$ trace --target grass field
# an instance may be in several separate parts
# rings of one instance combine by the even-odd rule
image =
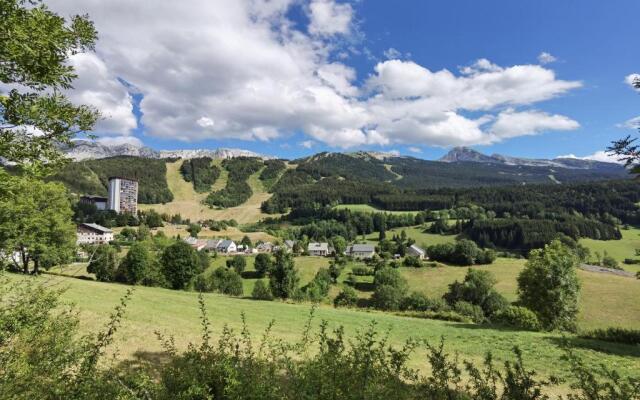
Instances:
[[[640,229],[636,228],[632,228],[627,230],[621,229],[621,231],[623,238],[620,240],[605,241],[589,239],[581,239],[580,243],[589,248],[593,256],[595,252],[599,252],[602,255],[605,251],[610,255],[616,259],[625,270],[633,272],[640,271],[640,266],[636,265],[626,265],[622,263],[625,258],[634,258],[638,259],[640,257],[635,257],[635,249],[640,249]]]
[[[449,243],[455,242],[455,235],[444,235],[427,233],[423,232],[424,228],[420,226],[413,227],[396,228],[385,231],[387,238],[391,238],[394,234],[399,236],[402,230],[404,230],[408,237],[414,239],[417,245],[424,247],[436,244]],[[377,242],[379,234],[378,232],[374,232],[373,234],[367,235],[365,239],[369,242]]]
[[[184,181],[179,171],[183,159],[172,163],[167,163],[167,180],[169,188],[174,196],[174,201],[164,204],[139,204],[141,210],[154,209],[161,213],[178,214],[193,221],[209,219],[224,220],[234,219],[240,223],[249,223],[256,222],[269,215],[261,213],[260,205],[272,196],[264,190],[262,183],[258,178],[260,172],[251,175],[247,181],[253,191],[253,195],[242,205],[225,209],[212,209],[202,203],[208,193],[196,193],[191,183]],[[220,190],[226,185],[228,172],[222,167],[222,173],[212,187],[212,190]],[[219,164],[221,160],[215,160],[214,164]]]
[[[491,351],[498,364],[510,357],[512,348],[517,345],[522,349],[527,368],[534,368],[544,376],[550,374],[566,377],[567,365],[560,359],[562,352],[559,346],[562,336],[554,333],[521,332],[440,321],[409,318],[377,312],[367,312],[319,306],[313,325],[316,329],[321,320],[326,320],[330,327],[344,326],[348,336],[376,321],[381,332],[390,329],[389,344],[399,346],[410,337],[435,343],[444,336],[447,350],[459,353],[461,359],[480,361],[486,351]],[[159,352],[160,346],[153,333],[157,331],[173,335],[179,348],[184,349],[189,341],[198,341],[200,331],[196,293],[154,288],[137,287],[116,337],[119,358],[132,358],[138,352]],[[241,326],[241,313],[245,314],[249,330],[258,338],[271,320],[276,320],[273,335],[290,341],[299,339],[310,310],[310,305],[287,304],[280,302],[263,302],[233,298],[212,294],[205,294],[206,308],[213,326],[214,337],[219,335],[225,323],[237,331]],[[103,326],[113,308],[128,288],[127,286],[51,276],[36,278],[46,286],[67,289],[63,296],[65,300],[75,303],[80,311],[81,329],[86,332],[94,332]],[[566,338],[577,347],[577,353],[593,366],[602,363],[614,368],[622,375],[636,374],[640,367],[640,348],[579,339],[570,335]],[[425,353],[421,347],[411,360],[413,366],[423,366]],[[10,275],[9,279],[34,279]]]
[[[341,204],[334,207],[336,209],[348,209],[354,211],[378,213],[380,212],[384,213],[397,214],[410,214],[414,215],[417,213],[414,211],[390,211],[379,209],[367,204]]]
[[[300,286],[304,286],[312,280],[320,268],[328,267],[329,263],[329,259],[324,257],[295,257],[295,263],[300,279]],[[243,288],[244,296],[250,297],[256,282],[258,278],[254,276],[255,269],[254,268],[255,256],[246,256],[247,266],[243,274]],[[226,265],[226,260],[230,258],[226,256],[219,256],[212,260],[208,273],[212,273],[216,268]]]
[[[616,326],[636,329],[640,329],[640,280],[633,278],[593,272],[578,270],[578,274],[582,287],[580,297],[580,312],[578,318],[578,324],[581,329],[592,329]],[[425,293],[429,296],[438,297],[446,292],[449,284],[456,280],[462,280],[467,271],[465,267],[444,266],[437,268],[401,268],[402,273],[409,283],[410,289]],[[496,289],[510,301],[515,301],[517,297],[517,277],[524,266],[525,260],[498,258],[494,264],[487,266],[480,266],[474,267],[490,271],[497,279]]]

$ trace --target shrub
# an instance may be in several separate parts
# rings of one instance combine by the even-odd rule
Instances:
[[[374,269],[372,268],[361,266],[356,266],[352,268],[352,273],[357,276],[373,276],[374,274]]]
[[[468,317],[475,323],[481,324],[485,322],[486,320],[484,313],[481,307],[478,306],[465,301],[458,301],[453,305],[453,309],[458,313],[464,316]]]
[[[421,260],[417,257],[413,256],[406,256],[404,260],[403,261],[403,265],[406,267],[410,267],[419,268],[423,266],[423,264]]]
[[[621,328],[612,327],[610,328],[593,330],[579,335],[583,338],[593,339],[626,344],[633,345],[640,345],[640,330]]]
[[[504,297],[495,291],[494,286],[497,281],[493,275],[488,271],[470,268],[465,276],[463,282],[455,281],[449,285],[449,291],[442,297],[452,306],[461,301],[467,302],[482,308],[484,314],[488,317],[490,317],[503,308],[507,307],[508,303]]]
[[[412,292],[410,295],[404,298],[401,304],[400,309],[404,311],[430,311],[437,312],[450,310],[450,306],[442,298],[430,298],[424,294],[419,292]]]
[[[602,259],[602,266],[606,268],[615,269],[616,269],[620,270],[621,268],[618,263],[617,260],[605,252],[605,253]]]
[[[236,271],[228,269],[224,267],[218,267],[210,277],[213,290],[223,294],[234,296],[243,296],[243,291],[242,278]]]
[[[254,288],[252,292],[252,298],[258,300],[273,300],[273,296],[267,284],[262,280],[258,280],[255,284]]]
[[[541,325],[535,313],[527,308],[518,306],[509,306],[496,314],[495,320],[500,323],[520,329],[524,330],[537,331],[541,329]]]
[[[640,264],[640,260],[639,259],[635,259],[625,258],[623,262],[625,263],[623,264],[631,265]]]
[[[334,307],[353,307],[357,305],[358,297],[356,292],[353,288],[349,286],[345,286],[342,290],[336,297],[334,300]]]
[[[388,311],[398,310],[404,297],[405,293],[401,288],[386,284],[384,284],[376,287],[376,288],[371,298],[372,303],[375,308],[382,310],[390,310]]]

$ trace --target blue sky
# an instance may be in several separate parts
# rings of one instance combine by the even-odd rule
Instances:
[[[390,150],[429,159],[439,157],[453,145],[469,145],[484,152],[544,158],[567,154],[588,156],[604,149],[610,141],[635,131],[619,127],[640,114],[640,95],[625,82],[625,77],[640,72],[640,59],[635,41],[640,37],[640,1],[625,1],[473,1],[383,1],[365,0],[351,2],[329,0],[283,1],[278,11],[264,4],[255,9],[227,7],[224,1],[208,10],[207,2],[194,0],[192,5],[199,13],[171,12],[170,3],[151,12],[152,2],[142,1],[130,14],[145,13],[148,20],[121,34],[112,14],[96,0],[70,2],[74,8],[89,12],[102,35],[97,50],[96,68],[85,68],[88,76],[103,67],[102,75],[83,82],[77,90],[99,91],[88,83],[116,78],[131,83],[128,101],[102,102],[112,120],[100,127],[100,134],[110,138],[133,137],[156,149],[235,147],[291,158],[321,151]],[[482,74],[505,74],[496,85],[508,85],[515,79],[514,87],[535,91],[536,80],[527,76],[552,72],[553,78],[541,81],[549,90],[529,96],[522,93],[477,108],[478,97],[459,102],[455,95],[447,96],[431,75],[445,70],[454,76],[441,84],[453,85]],[[306,88],[325,85],[339,96],[307,100]],[[165,19],[176,22],[171,37],[160,37],[153,27]],[[422,75],[434,81],[414,93],[410,81],[415,76],[417,87]],[[228,28],[211,27],[218,16],[221,21],[242,21]],[[477,96],[501,98],[494,88],[478,90]],[[321,73],[331,65],[331,77],[340,76],[340,87]],[[519,65],[532,66],[515,78],[508,74]],[[117,98],[120,89],[104,84],[110,91],[110,98]],[[538,59],[542,52],[551,55],[544,63]],[[262,41],[268,31],[280,33]],[[476,92],[472,81],[464,90]],[[200,21],[199,15],[210,15],[209,21]],[[462,68],[473,66],[473,72],[463,73]],[[199,43],[192,46],[191,30]],[[286,56],[294,61],[278,64]],[[251,19],[242,18],[242,12],[250,13]],[[152,42],[157,51],[146,50]],[[397,121],[409,115],[404,124]],[[178,7],[189,7],[189,0]],[[429,104],[425,113],[422,104]]]

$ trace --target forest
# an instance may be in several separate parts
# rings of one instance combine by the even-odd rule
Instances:
[[[203,193],[208,192],[219,176],[221,171],[217,166],[212,165],[213,160],[209,157],[203,157],[199,158],[195,158],[187,160],[184,160],[180,168],[180,172],[185,180],[192,183],[195,191],[199,193]]]
[[[127,156],[120,156],[108,158],[69,163],[61,170],[47,180],[61,182],[73,193],[80,195],[89,194],[107,196],[108,178],[112,176],[120,176],[137,180],[139,184],[138,202],[145,204],[167,203],[173,200],[173,195],[169,189],[166,179],[166,167],[165,160]]]
[[[247,181],[250,176],[263,168],[263,164],[261,160],[257,158],[243,157],[228,159],[223,160],[222,165],[229,173],[227,183],[224,189],[210,193],[204,201],[208,206],[216,206],[225,208],[237,206],[243,203],[250,198],[253,192]]]

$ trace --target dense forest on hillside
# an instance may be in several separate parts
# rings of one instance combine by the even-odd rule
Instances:
[[[259,177],[263,184],[267,189],[271,188],[278,180],[282,172],[286,169],[286,165],[284,161],[275,159],[277,160],[265,160],[264,163],[265,167],[262,171]]]
[[[383,162],[365,153],[348,154],[336,153],[320,153],[306,159],[298,160],[298,171],[302,171],[307,173],[316,179],[323,177],[339,177],[350,180],[369,181],[387,181],[395,179],[396,175],[388,171]]]
[[[180,172],[185,180],[193,183],[194,189],[196,192],[203,193],[208,192],[219,176],[221,171],[217,166],[212,165],[213,160],[209,157],[203,157],[199,158],[195,158],[187,160],[184,160],[180,168]]]
[[[250,176],[263,168],[263,161],[257,158],[241,157],[229,159],[223,160],[222,165],[229,173],[226,186],[221,190],[209,194],[205,200],[205,204],[212,206],[216,206],[225,208],[237,206],[247,201],[252,194],[252,190],[247,181]]]
[[[138,199],[139,203],[152,204],[170,202],[174,197],[168,187],[166,179],[166,167],[165,160],[125,156],[116,157],[68,163],[60,172],[50,178],[50,180],[63,182],[71,192],[81,195],[87,194],[107,196],[108,178],[112,176],[119,176],[139,180],[139,192]]]
[[[394,183],[400,187],[410,189],[479,187],[484,186],[500,186],[521,184],[570,183],[601,180],[606,179],[622,179],[628,177],[628,172],[613,163],[610,168],[602,169],[579,169],[490,164],[475,162],[460,162],[446,163],[406,157],[398,157],[387,161],[391,166],[392,171],[403,177]]]

